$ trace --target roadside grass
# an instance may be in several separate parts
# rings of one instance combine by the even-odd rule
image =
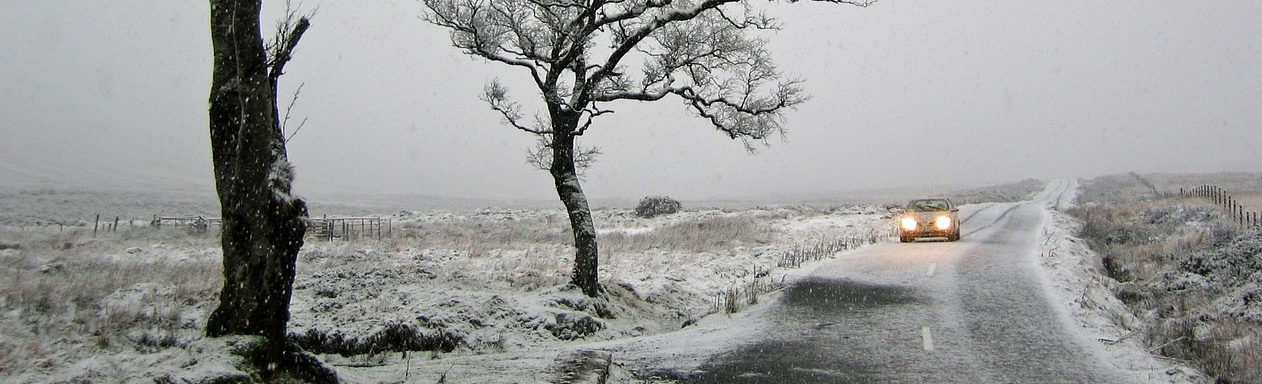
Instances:
[[[1262,382],[1262,311],[1262,290],[1257,283],[1262,274],[1262,234],[1256,229],[1241,228],[1227,221],[1224,212],[1201,199],[1154,196],[1140,177],[1126,175],[1101,177],[1083,184],[1078,207],[1069,211],[1084,223],[1078,234],[1099,254],[1106,273],[1120,283],[1115,293],[1145,324],[1146,342],[1152,353],[1188,362],[1224,383]]]

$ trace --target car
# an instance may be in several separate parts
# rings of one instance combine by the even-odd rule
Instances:
[[[911,200],[907,205],[903,213],[898,216],[898,225],[900,237],[900,242],[909,242],[921,237],[943,237],[950,241],[957,241],[961,238],[959,217],[958,216],[959,208],[948,199],[936,198]]]

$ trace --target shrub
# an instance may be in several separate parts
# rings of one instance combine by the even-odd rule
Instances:
[[[329,332],[312,328],[303,333],[289,332],[288,339],[311,353],[335,353],[344,356],[390,352],[440,350],[449,353],[464,341],[461,336],[445,330],[416,327],[402,323],[390,323],[375,333],[364,337],[348,337],[338,331]]]
[[[636,215],[642,217],[646,218],[664,214],[672,214],[678,212],[682,206],[680,202],[667,196],[648,196],[640,200],[635,210]]]

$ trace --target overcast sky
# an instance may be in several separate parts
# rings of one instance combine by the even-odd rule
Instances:
[[[978,184],[1127,172],[1262,171],[1262,1],[1115,1],[1073,2],[884,0],[866,8],[816,3],[772,4],[769,11],[786,25],[767,39],[783,71],[803,79],[811,100],[788,115],[786,136],[752,154],[687,112],[680,101],[619,105],[582,139],[604,152],[584,181],[591,198],[635,198],[652,193],[687,199],[742,197],[940,184]],[[178,188],[210,190],[212,184],[206,114],[211,61],[206,1],[135,0],[19,0],[0,2],[0,181],[5,186]],[[282,96],[305,83],[293,115],[310,120],[288,147],[297,172],[296,193],[417,193],[457,197],[555,199],[551,178],[523,162],[534,137],[504,126],[477,96],[487,82],[500,77],[518,98],[537,97],[524,73],[465,56],[450,46],[447,31],[421,21],[422,4],[413,0],[359,2],[307,0],[303,6],[319,8],[282,81]],[[267,30],[279,16],[283,1],[265,1]]]

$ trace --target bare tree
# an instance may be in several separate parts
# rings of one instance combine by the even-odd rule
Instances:
[[[335,382],[337,376],[285,339],[297,254],[303,243],[307,210],[304,202],[291,196],[292,169],[288,161],[276,105],[276,84],[298,41],[310,25],[307,16],[283,23],[277,40],[265,47],[259,25],[261,0],[211,0],[210,26],[213,52],[213,72],[210,93],[209,123],[216,188],[221,206],[224,285],[220,293],[220,302],[207,321],[206,336],[245,335],[263,336],[265,343],[250,356],[269,375],[274,371],[296,373],[303,379],[320,382]]]
[[[452,44],[467,54],[527,71],[540,93],[546,110],[528,119],[521,106],[510,98],[507,89],[496,80],[486,87],[482,98],[513,128],[539,136],[544,151],[531,153],[530,161],[547,168],[554,178],[555,188],[568,213],[574,236],[576,255],[571,282],[589,296],[599,295],[597,240],[587,201],[580,185],[576,162],[589,163],[594,150],[576,146],[576,139],[588,131],[597,117],[612,113],[611,104],[620,101],[652,102],[672,97],[682,100],[686,107],[728,137],[742,140],[752,152],[752,143],[782,132],[783,112],[806,100],[797,80],[785,79],[773,64],[764,42],[755,31],[780,28],[776,20],[755,11],[745,0],[424,0],[428,22],[450,29]],[[834,2],[866,6],[873,0],[830,0]],[[639,58],[639,65],[626,64]]]

